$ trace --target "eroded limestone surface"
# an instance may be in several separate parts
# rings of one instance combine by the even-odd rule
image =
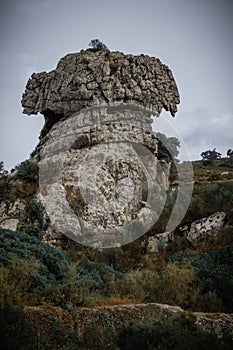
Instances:
[[[158,117],[163,108],[168,111],[174,116],[177,111],[177,105],[180,101],[178,90],[171,70],[157,58],[141,55],[137,56],[124,54],[120,52],[112,52],[105,49],[96,52],[89,50],[83,50],[78,53],[68,54],[60,60],[55,70],[49,72],[33,73],[28,82],[22,100],[24,111],[27,115],[41,113],[45,116],[47,124],[56,122],[61,118],[66,118],[79,111],[91,107],[95,107],[101,105],[106,105],[128,103],[143,107]]]
[[[55,70],[50,72],[34,73],[27,84],[22,103],[26,115],[41,113],[45,116],[45,125],[41,134],[41,141],[38,147],[40,174],[40,193],[51,221],[56,230],[81,243],[93,246],[104,247],[117,246],[131,242],[147,232],[158,218],[165,203],[165,193],[168,186],[169,165],[158,161],[156,136],[151,127],[152,120],[151,113],[158,117],[163,108],[174,116],[179,102],[179,95],[173,75],[169,68],[158,59],[144,55],[135,56],[107,50],[94,51],[89,49],[78,53],[69,54],[60,60]]]
[[[100,107],[77,113],[63,121],[56,124],[48,134],[40,152],[40,188],[41,196],[51,220],[58,230],[80,243],[101,247],[119,246],[130,242],[138,238],[148,230],[158,218],[164,205],[167,186],[164,182],[161,174],[164,170],[157,159],[157,147],[155,135],[151,128],[151,118],[142,109],[127,105],[119,107]]]

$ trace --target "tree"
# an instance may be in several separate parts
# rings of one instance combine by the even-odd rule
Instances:
[[[107,46],[98,39],[93,39],[89,44],[89,45],[93,50],[98,51],[103,49],[107,49]]]
[[[3,161],[0,161],[0,177],[4,176],[8,174],[8,171],[4,169],[4,165]]]
[[[208,150],[201,153],[202,161],[203,161],[203,165],[208,165],[213,163],[216,159],[220,159],[222,154],[216,151],[216,148],[212,149],[214,150]]]
[[[226,161],[224,164],[225,166],[230,167],[232,168],[233,166],[233,149],[228,149],[227,154],[228,159]]]
[[[167,137],[163,134],[159,132],[158,132],[156,136],[157,136],[158,152],[158,159],[161,160],[165,160],[165,161],[174,163],[179,161],[177,158],[177,157],[179,153],[180,141],[175,137]]]
[[[232,160],[233,158],[233,149],[228,149],[227,154],[227,156],[231,158]]]

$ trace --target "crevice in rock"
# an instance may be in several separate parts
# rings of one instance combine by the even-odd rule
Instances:
[[[44,138],[46,136],[53,126],[53,125],[64,118],[64,115],[62,114],[57,114],[50,110],[51,109],[47,109],[41,113],[43,114],[45,119],[45,123],[41,131],[39,138],[40,140]]]

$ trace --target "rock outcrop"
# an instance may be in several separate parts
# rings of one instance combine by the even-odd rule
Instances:
[[[165,193],[167,184],[161,175],[165,168],[160,166],[156,156],[157,146],[155,136],[151,129],[151,119],[138,108],[124,105],[120,107],[99,107],[76,113],[65,120],[56,124],[48,134],[40,153],[40,192],[48,214],[56,229],[82,244],[101,247],[117,246],[128,243],[138,238],[146,232],[158,218],[165,202]]]
[[[78,308],[69,314],[68,312],[59,308],[42,306],[34,307],[25,307],[25,313],[29,320],[33,323],[39,334],[47,334],[53,330],[52,326],[55,319],[62,319],[67,328],[72,329],[79,341],[83,341],[83,335],[86,329],[92,329],[92,336],[104,343],[108,344],[109,348],[114,348],[115,341],[122,327],[127,326],[131,323],[141,323],[146,324],[162,317],[165,319],[174,316],[178,316],[185,315],[185,311],[181,307],[155,303],[150,303],[146,304],[131,304],[106,306],[91,308]],[[216,336],[221,339],[224,336],[228,336],[231,340],[233,337],[233,314],[215,313],[202,313],[198,312],[193,314],[187,313],[188,317],[192,317],[196,325],[202,330]],[[100,349],[103,347],[99,345],[95,349]]]
[[[226,213],[222,212],[216,212],[208,217],[202,218],[198,220],[194,221],[188,225],[178,227],[175,231],[165,232],[148,238],[148,247],[147,245],[148,252],[157,252],[161,249],[165,248],[169,243],[174,241],[178,237],[182,237],[186,239],[190,244],[190,246],[196,249],[210,245],[219,242],[224,238],[222,232],[221,232],[225,224]]]
[[[224,212],[217,212],[212,215],[208,217],[197,220],[194,222],[189,226],[185,226],[180,228],[180,230],[184,236],[193,246],[197,248],[201,246],[202,245],[207,245],[207,244],[216,242],[218,239],[218,234],[219,236],[221,230],[224,225],[224,223],[226,215]]]
[[[40,151],[40,193],[51,221],[56,230],[83,244],[101,247],[110,247],[130,243],[148,231],[158,218],[165,202],[165,192],[168,186],[169,165],[158,162],[156,136],[151,127],[151,114],[159,116],[163,108],[174,116],[179,102],[179,95],[175,81],[170,69],[156,58],[143,55],[136,56],[115,52],[111,52],[107,49],[97,50],[90,49],[77,53],[69,54],[60,60],[56,69],[48,73],[44,72],[31,75],[21,102],[27,115],[41,113],[45,116],[45,125],[41,135],[41,141],[37,151]]]
[[[62,118],[66,118],[77,112],[87,108],[106,105],[128,103],[143,107],[154,115],[159,116],[163,108],[168,111],[174,116],[177,110],[177,105],[180,101],[178,90],[173,76],[171,70],[158,59],[144,55],[135,56],[133,55],[126,55],[120,52],[111,52],[107,49],[96,51],[90,49],[77,53],[69,54],[60,60],[55,70],[48,72],[34,73],[28,81],[22,101],[24,112],[29,115],[33,114],[42,113],[45,117],[48,128],[55,122]]]

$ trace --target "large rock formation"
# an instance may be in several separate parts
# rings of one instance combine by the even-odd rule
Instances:
[[[131,242],[147,232],[158,218],[164,204],[167,186],[168,168],[157,161],[157,149],[156,136],[153,132],[151,114],[158,116],[163,108],[175,115],[179,101],[179,95],[174,78],[169,68],[156,59],[144,55],[134,56],[102,49],[98,51],[89,50],[67,55],[59,61],[56,69],[48,73],[44,72],[32,75],[27,84],[22,101],[24,113],[33,114],[42,113],[45,117],[45,126],[41,134],[40,153],[40,191],[47,211],[55,228],[69,237],[81,243],[93,246],[104,247],[117,246]]]
[[[177,87],[173,76],[171,70],[158,59],[144,55],[135,56],[131,55],[126,55],[119,52],[113,52],[106,49],[98,51],[87,50],[67,55],[59,61],[56,69],[48,73],[44,72],[33,74],[27,83],[26,90],[23,96],[22,103],[25,113],[30,115],[40,113],[44,115],[48,124],[56,121],[60,118],[67,117],[83,109],[95,106],[127,103],[142,106],[153,114],[159,116],[163,108],[168,111],[174,116],[177,110],[177,105],[180,101]]]
[[[115,349],[117,338],[121,329],[130,325],[128,324],[138,324],[150,325],[157,320],[163,318],[165,320],[171,317],[178,316],[191,320],[198,327],[196,328],[208,333],[210,338],[214,336],[220,339],[227,336],[230,344],[233,338],[233,314],[215,313],[205,313],[197,312],[192,314],[184,311],[181,307],[155,303],[150,303],[146,304],[133,304],[106,306],[91,308],[78,308],[71,314],[64,310],[53,307],[48,308],[47,306],[27,307],[24,310],[27,317],[33,324],[39,335],[48,335],[52,328],[52,324],[56,318],[62,320],[68,329],[72,329],[78,340],[82,343],[84,334],[87,329],[92,330],[91,335],[93,338],[93,345],[96,340],[96,346],[90,349],[103,349],[103,345],[107,344],[108,348]]]

